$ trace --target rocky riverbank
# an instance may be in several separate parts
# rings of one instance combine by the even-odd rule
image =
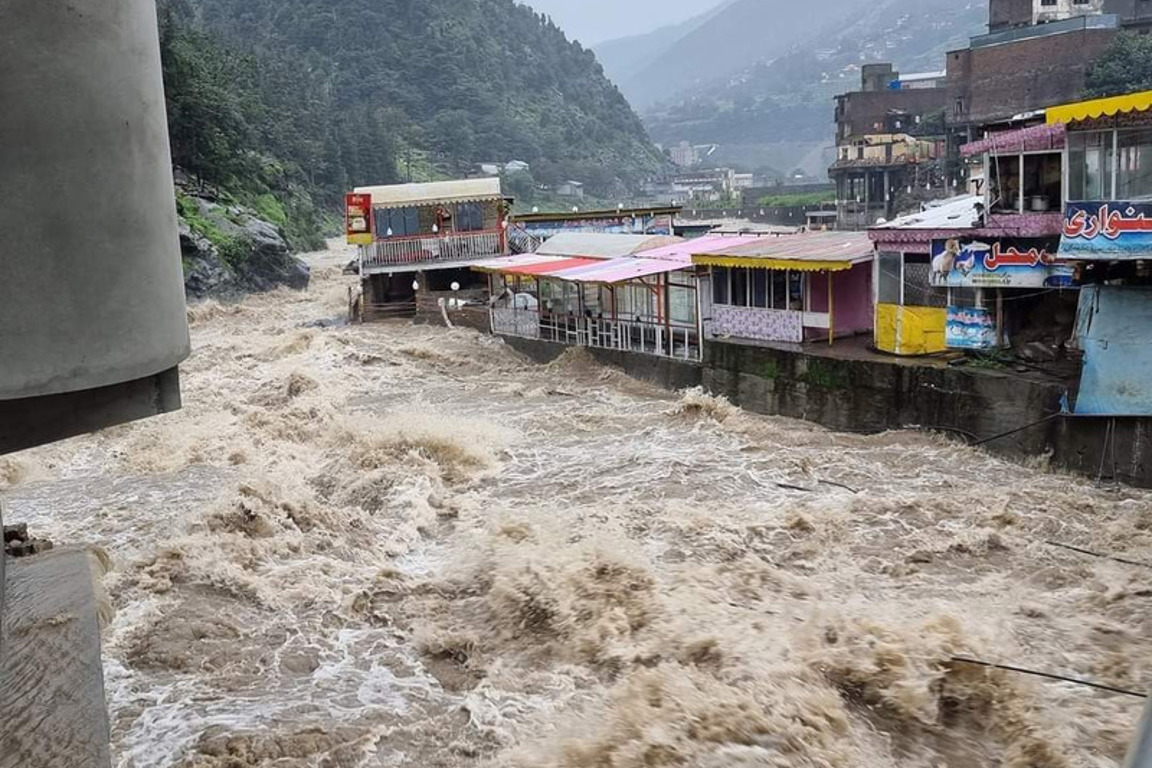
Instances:
[[[307,288],[310,278],[309,266],[294,256],[280,228],[274,223],[260,218],[255,211],[246,207],[181,192],[178,196],[180,242],[187,297],[192,299],[237,297],[246,294],[273,290],[281,286],[299,290]]]

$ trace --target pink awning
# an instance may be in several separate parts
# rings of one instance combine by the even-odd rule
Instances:
[[[1051,150],[1059,151],[1064,149],[1066,140],[1066,124],[1054,124],[1052,125],[1040,125],[996,133],[984,139],[964,145],[960,148],[961,156],[970,157],[987,153],[1000,154]]]
[[[666,260],[630,257],[610,260],[591,266],[552,272],[548,276],[574,282],[613,284],[655,275],[693,269],[693,265]]]

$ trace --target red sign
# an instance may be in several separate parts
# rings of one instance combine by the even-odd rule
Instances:
[[[346,227],[347,243],[355,245],[370,245],[373,240],[372,213],[372,199],[370,194],[346,194]]]

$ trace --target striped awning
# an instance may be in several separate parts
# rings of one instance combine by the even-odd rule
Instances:
[[[1069,123],[1136,112],[1142,112],[1152,109],[1152,90],[1112,97],[1097,99],[1048,108],[1046,115],[1048,124]]]

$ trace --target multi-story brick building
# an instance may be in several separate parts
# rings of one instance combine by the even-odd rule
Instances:
[[[1076,100],[1083,93],[1087,72],[1123,29],[1152,29],[1152,0],[989,0],[989,32],[972,38],[968,47],[948,52],[944,77],[917,80],[917,88],[907,88],[889,63],[864,67],[861,90],[836,97],[837,161],[828,172],[836,185],[841,227],[869,226],[879,218],[893,218],[925,198],[942,197],[965,188],[969,171],[959,157],[959,147],[981,137],[988,127],[1022,127],[1039,119],[1046,107]],[[902,134],[944,142],[943,152],[923,153],[882,152],[883,162],[877,162],[877,146]],[[859,147],[872,148],[861,154]]]

